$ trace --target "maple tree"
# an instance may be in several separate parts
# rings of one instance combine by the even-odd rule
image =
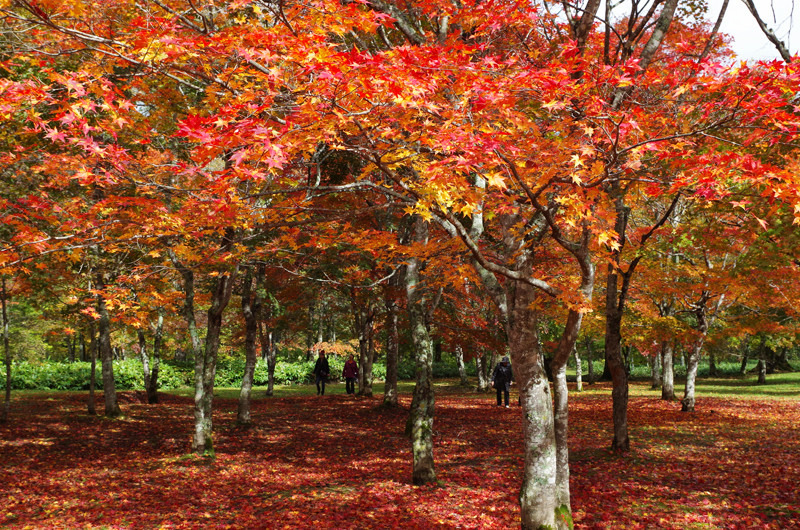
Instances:
[[[514,126],[505,116],[496,117],[492,114],[500,108],[506,111],[514,105],[501,102],[503,97],[513,98],[521,89],[521,80],[505,73],[514,80],[513,91],[504,92],[504,87],[491,78],[491,88],[482,87],[480,98],[489,98],[484,94],[491,94],[491,101],[495,106],[481,107],[480,102],[468,105],[471,115],[469,119],[438,120],[438,129],[435,133],[427,129],[416,134],[406,125],[408,137],[419,143],[426,142],[434,147],[423,149],[411,146],[410,141],[375,135],[369,148],[372,152],[372,158],[374,165],[412,196],[415,210],[437,217],[446,226],[452,226],[454,235],[461,237],[479,261],[481,254],[474,237],[480,234],[480,229],[476,230],[478,216],[475,212],[475,203],[490,209],[488,199],[476,199],[454,191],[445,180],[446,171],[451,171],[460,178],[467,175],[452,166],[465,166],[479,174],[471,183],[468,177],[462,189],[484,189],[494,187],[502,188],[507,187],[501,173],[487,174],[486,155],[489,145],[496,156],[499,168],[508,172],[511,182],[519,187],[519,191],[534,210],[534,214],[528,222],[534,229],[538,215],[544,229],[540,233],[545,234],[552,230],[553,241],[573,255],[581,273],[581,289],[585,300],[589,299],[593,280],[593,265],[589,255],[592,234],[599,232],[598,241],[609,243],[615,249],[614,240],[619,245],[624,237],[622,230],[603,230],[609,212],[615,212],[618,220],[620,209],[602,210],[595,192],[607,177],[613,200],[614,174],[635,175],[651,157],[648,152],[653,151],[653,163],[664,163],[674,168],[680,166],[682,170],[675,181],[665,183],[665,188],[676,190],[685,189],[688,193],[708,198],[714,189],[709,185],[724,167],[734,171],[739,170],[741,159],[732,159],[717,155],[713,149],[721,147],[725,142],[707,141],[711,133],[718,134],[733,117],[737,118],[736,127],[742,127],[742,119],[762,119],[761,108],[756,112],[755,107],[744,106],[743,101],[750,105],[757,103],[753,92],[741,92],[741,88],[749,90],[739,77],[726,78],[718,74],[714,65],[699,67],[694,59],[687,60],[678,52],[676,60],[685,62],[671,63],[671,71],[678,74],[675,78],[665,77],[661,78],[645,77],[647,84],[656,79],[662,85],[658,88],[678,98],[678,102],[685,102],[685,108],[681,111],[694,119],[700,117],[702,121],[692,123],[687,130],[664,121],[656,114],[645,114],[652,109],[646,107],[624,108],[625,112],[640,111],[635,120],[622,113],[618,121],[608,120],[613,132],[608,134],[609,141],[599,136],[592,147],[580,146],[573,149],[578,152],[582,149],[591,149],[586,153],[591,157],[598,151],[609,153],[610,161],[597,160],[592,169],[582,169],[587,165],[577,153],[565,168],[565,174],[572,174],[571,182],[557,181],[550,176],[555,171],[553,162],[558,157],[548,156],[549,172],[544,172],[545,177],[552,178],[538,188],[530,188],[526,181],[527,175],[536,172],[522,171],[510,156],[503,153],[501,149],[509,149],[516,157],[522,150],[521,145],[530,148],[529,144],[535,145],[540,157],[547,151],[547,139],[513,136]],[[528,262],[523,264],[522,269],[509,270],[484,257],[479,263],[487,272],[502,272],[506,288],[516,282],[518,288],[527,289],[522,283],[530,282],[532,286],[540,288],[549,295],[564,292],[554,288],[528,272],[534,263]],[[559,352],[555,366],[561,364],[571,350],[583,311],[579,302],[572,301],[573,310],[568,319],[564,339],[559,346]],[[569,225],[561,226],[554,213],[563,206],[559,201],[543,206],[538,202],[540,197],[558,197],[565,204],[576,211],[575,217],[565,219],[577,229],[578,238],[572,242],[566,235]],[[379,115],[379,109],[373,108],[367,118],[352,108],[351,112],[352,121],[357,122],[359,130],[376,130],[373,119],[384,123],[390,120]],[[418,166],[426,164],[424,173],[430,178],[421,185],[419,181],[408,177],[417,177],[421,169],[412,167],[412,171],[401,170],[408,165],[406,159],[400,168],[390,159],[395,152],[407,158],[413,155]],[[556,191],[549,191],[548,185],[570,184],[588,195],[587,207],[581,205],[579,194],[566,199]],[[555,136],[563,153],[564,144],[571,132],[563,126],[573,121],[568,117],[556,112],[557,119],[552,121],[552,127],[558,131]],[[512,357],[523,375],[523,399],[526,386],[525,361],[533,358],[538,366],[537,353],[516,356],[514,331],[510,329]],[[527,300],[519,302],[520,313],[511,320],[516,324],[533,317],[535,312],[526,316],[534,296],[529,294]],[[454,127],[447,133],[461,139],[472,133],[469,141],[461,141],[457,148],[450,152],[440,146],[454,141],[440,133],[447,125]],[[623,449],[627,447],[627,427],[624,417],[615,424],[622,429],[622,434],[615,434],[615,445]],[[547,80],[560,86],[572,80],[568,66],[558,78],[550,69],[546,74],[537,71],[538,75],[550,75],[556,78]],[[403,64],[404,71],[413,70],[416,64],[423,63],[431,58],[423,59],[425,51],[418,52],[413,47],[406,53],[415,57],[412,64]],[[699,75],[703,85],[693,85],[694,90],[708,89],[692,99],[679,97],[686,89]],[[624,89],[631,81],[615,80],[614,85],[622,88],[611,92],[612,103],[616,103],[628,91]],[[513,233],[514,221],[509,221],[504,236],[516,246],[526,240]],[[532,502],[524,498],[527,493],[523,485],[523,525],[531,524],[527,519],[526,507],[527,503],[538,506],[548,503],[539,498]],[[620,415],[624,414],[626,385],[624,380],[615,386],[623,393],[617,401]],[[469,130],[466,124],[475,122],[499,123],[494,128]],[[472,225],[465,226],[455,213],[462,207],[459,201],[465,202],[461,214],[472,215]],[[573,97],[578,89],[588,87],[588,76],[584,74],[581,78],[583,84],[566,92]],[[609,93],[601,91],[594,104],[602,105]],[[555,101],[552,108],[557,110],[569,108],[569,104]],[[503,143],[503,134],[515,139],[513,147]],[[661,194],[661,188],[650,185],[647,194]],[[416,114],[422,103],[410,103],[412,114]],[[569,65],[576,71],[584,72],[588,69],[582,63],[578,66]],[[563,470],[557,482],[563,485],[567,470]],[[583,181],[596,175],[598,181],[588,184]],[[465,145],[481,151],[479,158]],[[518,258],[521,247],[512,247],[512,251]],[[529,331],[533,326],[531,320],[522,326]],[[502,198],[499,206],[508,208],[508,201]],[[528,69],[526,82],[531,83],[532,71]],[[590,134],[594,131],[592,127],[577,132]],[[616,286],[615,274],[611,274],[610,285]],[[476,182],[489,182],[487,187],[475,186]],[[779,96],[775,101],[778,108],[784,103]],[[443,193],[446,189],[447,195],[440,198],[430,194]],[[781,89],[779,81],[774,87],[776,95]],[[506,291],[506,295],[519,296],[519,292]],[[624,77],[636,70],[624,71],[620,75]],[[602,111],[596,111],[599,116],[608,111],[604,106]],[[368,149],[362,145],[353,144],[353,148]],[[536,465],[530,461],[527,468],[532,470]],[[424,120],[432,121],[436,118],[426,115]],[[482,161],[470,163],[470,156]],[[499,301],[498,306],[504,308],[506,301]],[[489,80],[481,77],[480,81],[489,85]],[[526,408],[531,409],[536,406],[526,402]],[[384,140],[384,146],[377,145],[377,140]],[[698,144],[704,144],[701,149],[698,157]],[[430,137],[435,134],[437,139],[434,143]],[[524,342],[533,343],[537,342],[531,338]],[[696,136],[700,142],[689,141]],[[720,113],[714,113],[713,109],[722,109]],[[500,285],[490,280],[486,280],[492,285]],[[689,178],[688,166],[693,169]],[[662,35],[655,45],[657,50]],[[530,50],[536,48],[536,44],[529,46]],[[529,122],[524,122],[526,128],[530,128]],[[571,135],[578,141],[581,136]],[[533,375],[530,380],[541,379]],[[620,138],[630,143],[622,144]],[[449,89],[457,92],[460,87]],[[649,127],[651,132],[645,131],[644,127]],[[667,171],[672,177],[671,170],[668,166]],[[473,86],[480,82],[472,80]],[[753,99],[742,100],[745,96]],[[444,103],[443,108],[451,109]],[[542,116],[537,116],[538,120],[543,120]],[[560,436],[563,440],[565,430]],[[560,451],[564,454],[562,443]],[[558,501],[556,506],[564,504]],[[510,70],[506,64],[503,68]],[[562,493],[561,498],[568,497]]]

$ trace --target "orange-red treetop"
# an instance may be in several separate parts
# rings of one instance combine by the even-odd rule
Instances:
[[[388,2],[343,2],[316,0],[310,3],[212,2],[200,9],[190,2],[5,2],[8,23],[33,24],[26,50],[5,66],[15,74],[2,92],[3,120],[19,122],[24,153],[3,157],[7,168],[27,158],[26,169],[39,175],[39,187],[3,211],[15,212],[16,234],[3,248],[2,264],[19,264],[21,248],[37,244],[57,248],[65,235],[115,250],[137,244],[156,258],[169,246],[184,261],[218,267],[257,252],[246,235],[306,233],[339,206],[389,205],[439,221],[497,273],[516,271],[574,308],[584,303],[574,294],[579,274],[569,253],[579,243],[598,256],[616,247],[614,199],[625,193],[630,209],[642,209],[650,202],[680,194],[724,208],[748,207],[761,200],[782,202],[800,216],[795,154],[797,67],[783,62],[731,68],[720,62],[724,47],[698,61],[707,40],[707,27],[678,17],[655,55],[641,60],[647,30],[629,52],[619,47],[624,20],[606,47],[604,28],[598,26],[576,41],[564,21],[529,3],[483,2],[457,7],[449,2],[418,2],[402,11]],[[71,222],[49,221],[45,230],[32,220],[34,196],[66,211]],[[516,250],[536,253],[530,270],[515,270],[515,255],[499,251],[497,241],[516,240]],[[323,153],[346,153],[359,162],[334,173],[323,171]],[[354,223],[338,237],[356,246],[366,241]],[[232,229],[236,243],[220,252],[220,236]],[[25,101],[17,95],[26,89],[37,93]],[[54,198],[48,190],[68,189]]]

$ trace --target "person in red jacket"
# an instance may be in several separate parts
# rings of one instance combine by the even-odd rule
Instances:
[[[342,375],[345,379],[346,383],[346,394],[355,394],[355,381],[358,376],[358,365],[354,360],[354,356],[351,354],[346,362],[345,362],[343,370]]]

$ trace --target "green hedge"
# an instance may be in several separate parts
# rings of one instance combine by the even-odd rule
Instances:
[[[36,362],[20,361],[12,364],[12,390],[89,390],[90,362]],[[165,390],[193,386],[194,366],[189,362],[161,362],[159,369],[159,388]],[[291,362],[278,361],[275,370],[275,383],[279,385],[306,384],[313,382],[313,368],[316,360]],[[143,390],[142,364],[137,358],[114,362],[115,387],[120,390]],[[240,387],[244,368],[244,359],[228,359],[218,362],[215,383],[217,387]],[[433,364],[433,376],[441,378],[458,377],[458,370],[454,360]],[[266,386],[268,382],[268,370],[266,362],[259,359],[255,368],[254,381],[255,386]],[[414,362],[404,358],[398,365],[398,377],[402,380],[414,379]],[[344,360],[337,357],[330,357],[329,362],[333,379],[339,379],[342,371]],[[385,363],[381,361],[373,365],[373,375],[376,380],[385,380],[386,370]],[[96,368],[96,383],[99,389],[102,385],[101,366],[99,361]],[[476,375],[474,363],[467,363],[467,373],[472,376]],[[0,389],[5,389],[5,378],[0,376]]]
[[[11,390],[88,390],[91,366],[89,362],[78,362],[70,363],[49,361],[45,362],[34,362],[20,361],[12,364]],[[159,369],[159,388],[165,390],[192,386],[194,378],[194,366],[190,363],[161,362]],[[313,370],[315,361],[301,362],[282,362],[278,361],[275,371],[275,383],[281,385],[301,384],[313,382]],[[114,372],[116,388],[120,390],[143,390],[143,374],[141,361],[133,359],[114,362]],[[240,387],[244,370],[244,360],[224,360],[218,364],[214,386],[223,387]],[[254,376],[254,385],[265,387],[268,383],[268,368],[266,362],[258,360]],[[331,368],[332,378],[337,378],[341,373],[345,361],[332,357],[329,361]],[[372,369],[375,378],[381,380],[385,378],[385,365],[377,362]],[[98,362],[96,369],[96,383],[99,389],[102,385],[101,366]],[[0,389],[5,389],[5,378],[0,376]]]
[[[91,370],[91,365],[87,362],[66,363],[62,362],[31,362],[24,361],[12,363],[11,390],[88,390]],[[143,374],[141,362],[137,360],[114,361],[115,386],[120,390],[143,389]],[[162,363],[159,369],[160,389],[173,389],[189,385],[192,381],[192,374],[170,364]],[[96,367],[96,383],[98,387],[102,386],[101,366],[99,362]],[[0,388],[5,389],[5,378],[0,379]]]
[[[20,361],[12,364],[12,390],[87,390],[89,385],[90,364],[86,362],[37,362]],[[169,361],[160,363],[159,378],[159,388],[165,390],[193,386],[194,372],[193,363],[180,363]],[[313,369],[315,360],[290,362],[278,361],[275,371],[275,383],[279,385],[306,384],[313,382]],[[115,384],[118,390],[143,390],[142,364],[138,359],[114,361]],[[241,359],[220,360],[217,369],[215,385],[219,387],[240,387],[245,361]],[[458,378],[458,370],[454,360],[433,363],[433,375],[437,378]],[[268,382],[268,372],[266,362],[258,360],[253,380],[256,386],[266,386]],[[402,380],[414,379],[414,362],[403,358],[398,367],[398,377]],[[739,363],[728,362],[718,364],[719,374],[729,376],[738,375]],[[333,379],[339,379],[345,360],[332,356],[329,360]],[[643,363],[635,366],[631,378],[640,380],[649,378],[649,367]],[[382,360],[372,367],[375,380],[385,380],[386,368]],[[676,362],[675,375],[679,378],[685,377],[685,368]],[[466,365],[468,376],[475,377],[475,363],[469,361]],[[700,366],[698,376],[707,377],[709,365],[705,362]],[[597,377],[603,372],[603,362],[598,360],[593,368]],[[97,364],[96,378],[98,389],[102,386],[100,362]],[[0,377],[0,389],[5,389],[5,377]],[[584,377],[588,372],[585,362],[583,367]],[[748,364],[749,369],[755,366],[755,360]]]

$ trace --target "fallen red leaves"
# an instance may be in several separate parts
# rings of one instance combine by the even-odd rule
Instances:
[[[0,499],[0,527],[60,527],[163,528],[227,527],[302,528],[312,525],[324,528],[505,528],[518,526],[517,492],[522,462],[519,409],[492,408],[493,397],[441,393],[437,398],[435,453],[440,484],[418,488],[410,485],[410,446],[403,434],[406,411],[381,409],[378,400],[354,399],[342,395],[258,400],[253,405],[254,427],[245,430],[235,425],[236,402],[221,399],[216,402],[216,462],[185,456],[192,428],[191,400],[163,395],[162,405],[139,404],[135,394],[124,394],[126,418],[112,421],[87,417],[82,394],[52,394],[15,400],[10,424],[0,427]],[[794,427],[800,422],[800,402],[770,401],[701,399],[696,414],[679,413],[676,406],[655,399],[633,398],[629,414],[635,450],[623,457],[608,452],[610,398],[596,396],[573,396],[571,405],[572,495],[577,528],[787,528],[799,526],[800,443]]]

